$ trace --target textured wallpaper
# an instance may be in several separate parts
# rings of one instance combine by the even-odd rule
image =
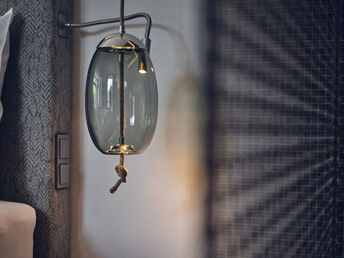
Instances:
[[[54,137],[57,132],[69,133],[71,129],[72,57],[72,46],[71,37],[63,40],[56,35],[56,16],[59,11],[66,13],[71,17],[73,4],[71,0],[23,0],[19,1],[11,0],[2,0],[0,7],[0,14],[12,7],[14,11],[14,19],[10,34],[11,52],[5,79],[2,98],[4,106],[4,115],[0,125],[0,199],[27,203],[35,208],[37,215],[37,223],[34,235],[34,257],[68,257],[70,250],[70,189],[55,191],[55,152]]]
[[[343,134],[341,105],[343,97],[343,78],[341,64],[344,59],[341,53],[343,42],[340,37],[342,1],[309,0],[305,1],[255,0],[208,0],[208,30],[212,43],[209,53],[209,93],[211,105],[209,131],[212,135],[209,145],[210,185],[208,208],[208,238],[209,242],[208,257],[342,257],[343,237],[343,175],[342,164]]]

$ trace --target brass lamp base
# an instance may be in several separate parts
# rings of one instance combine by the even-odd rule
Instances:
[[[128,155],[132,154],[136,154],[137,153],[134,146],[133,145],[121,144],[117,144],[114,146],[110,146],[110,149],[106,151],[106,153],[111,154],[119,154],[117,155],[123,154]]]

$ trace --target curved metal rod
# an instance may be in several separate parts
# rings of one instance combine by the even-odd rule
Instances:
[[[111,18],[109,19],[105,19],[88,22],[75,24],[71,23],[67,23],[63,25],[66,27],[71,28],[77,28],[93,26],[97,25],[113,23],[120,22],[120,18]],[[145,36],[144,36],[146,40],[149,39],[150,32],[151,28],[152,21],[150,15],[146,13],[137,13],[123,17],[125,21],[134,19],[139,18],[141,17],[146,19],[147,23],[146,27]]]

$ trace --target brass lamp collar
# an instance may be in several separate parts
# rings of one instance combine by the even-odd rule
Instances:
[[[106,37],[98,44],[97,48],[103,48],[124,49],[139,49],[146,50],[146,48],[142,41],[133,35],[126,33],[122,34],[120,33],[116,33],[110,35]]]

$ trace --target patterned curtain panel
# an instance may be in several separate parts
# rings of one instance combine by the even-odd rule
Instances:
[[[4,109],[4,115],[0,124],[0,200],[14,201],[26,203],[36,208],[37,220],[34,236],[34,258],[69,257],[70,245],[70,194],[69,189],[55,191],[55,152],[54,139],[56,132],[70,132],[71,128],[72,54],[72,39],[60,39],[56,34],[57,12],[63,12],[72,18],[72,0],[1,0],[0,9],[1,15],[13,7],[14,17],[10,32],[10,57],[5,77],[2,98]]]
[[[342,15],[341,1],[333,0],[302,1],[264,0],[208,0],[208,32],[212,41],[208,55],[209,67],[208,89],[211,103],[209,125],[209,131],[212,136],[209,154],[210,178],[208,210],[208,257],[342,257],[343,233],[343,150],[343,115],[340,110],[343,93],[343,78],[340,64],[344,59],[341,53],[344,37],[340,35]]]

